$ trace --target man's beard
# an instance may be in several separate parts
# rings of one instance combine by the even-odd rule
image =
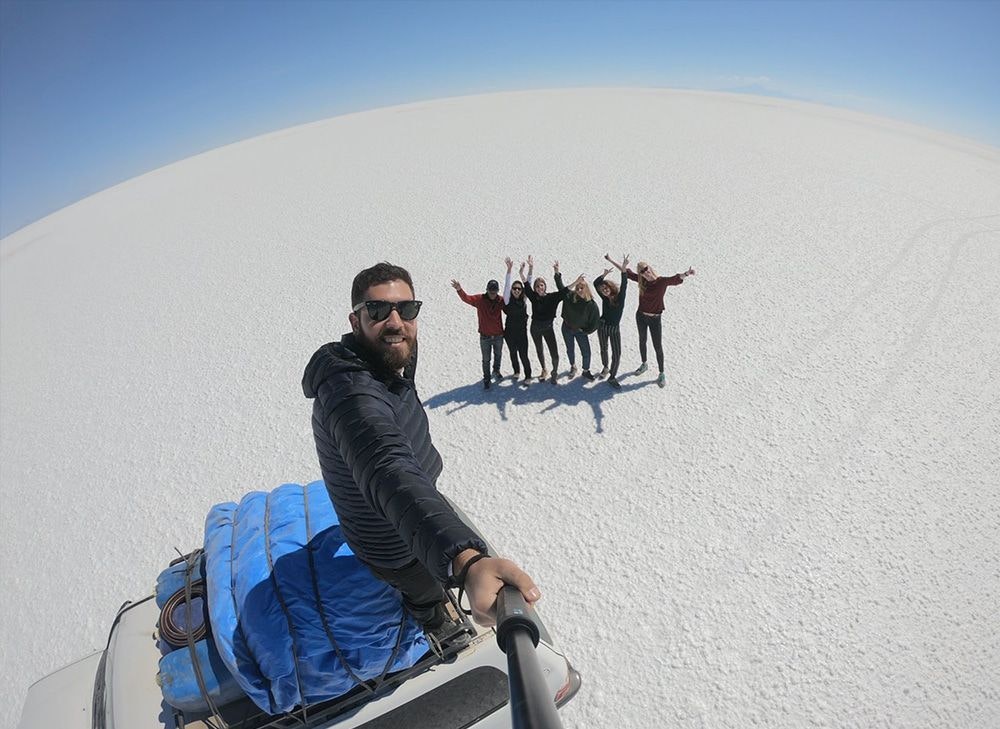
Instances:
[[[370,338],[361,331],[358,340],[368,354],[369,360],[378,367],[393,372],[397,372],[407,364],[411,358],[415,343],[415,338],[409,337],[401,330],[395,330],[383,329],[379,338]],[[380,337],[395,336],[403,337],[403,346],[394,346],[386,344]]]

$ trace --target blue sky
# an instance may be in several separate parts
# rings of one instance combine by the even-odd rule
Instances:
[[[179,159],[262,133],[347,112],[429,98],[515,89],[612,85],[737,90],[794,97],[873,112],[1000,145],[1000,53],[996,39],[1000,21],[1000,0],[975,2],[552,2],[308,2],[210,1],[0,0],[0,236],[95,192]]]

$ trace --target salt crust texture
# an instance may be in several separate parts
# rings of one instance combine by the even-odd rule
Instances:
[[[204,517],[211,504],[319,475],[300,377],[313,349],[347,330],[348,289],[354,272],[383,258],[409,267],[423,301],[419,384],[446,467],[439,487],[462,505],[503,552],[522,562],[544,588],[541,609],[558,643],[584,676],[584,688],[562,713],[566,727],[1000,727],[1000,529],[1000,150],[901,123],[808,104],[714,93],[595,89],[515,93],[448,99],[344,116],[231,145],[146,174],[53,214],[1,241],[2,319],[0,726],[14,726],[30,682],[103,644],[120,602],[148,595],[159,571],[176,553],[200,544]],[[654,386],[655,372],[624,378],[620,394],[601,382],[481,389],[474,313],[448,287],[453,276],[474,292],[503,273],[502,258],[531,254],[550,283],[553,258],[568,276],[600,274],[604,252],[647,260],[665,276],[694,265],[698,275],[667,293],[664,320],[667,388]],[[638,366],[632,287],[623,328],[623,372]]]

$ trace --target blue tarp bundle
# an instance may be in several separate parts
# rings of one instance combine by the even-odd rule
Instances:
[[[205,542],[209,610],[213,634],[220,656],[244,690],[262,710],[274,715],[338,696],[350,691],[359,680],[367,680],[412,666],[428,649],[419,625],[402,610],[399,593],[376,578],[356,557],[345,542],[323,481],[304,486],[288,483],[269,493],[253,492],[239,502],[215,505],[206,519]]]

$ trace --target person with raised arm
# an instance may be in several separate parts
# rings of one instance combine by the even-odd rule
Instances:
[[[312,427],[322,474],[345,538],[355,554],[379,578],[397,588],[408,611],[422,624],[432,644],[449,639],[454,631],[444,604],[444,587],[462,585],[468,595],[474,619],[485,626],[494,623],[496,598],[505,584],[515,585],[530,604],[541,596],[532,578],[513,562],[489,554],[487,544],[460,517],[436,487],[443,468],[441,456],[432,443],[428,420],[413,383],[403,372],[414,353],[417,339],[417,318],[423,302],[415,300],[412,280],[405,268],[382,262],[358,273],[351,289],[350,333],[317,349],[304,372],[302,385],[305,396],[313,400]]]
[[[505,260],[507,267],[507,273],[503,298],[503,310],[506,316],[504,328],[504,337],[510,357],[515,380],[520,375],[522,363],[524,370],[524,378],[521,384],[526,387],[530,384],[532,373],[531,365],[528,354],[528,318],[527,301],[524,295],[524,273],[525,263],[521,263],[518,278],[512,280],[513,261],[508,256]]]
[[[489,280],[485,293],[470,295],[465,292],[459,282],[453,279],[450,283],[463,301],[477,309],[478,326],[482,359],[483,381],[484,389],[491,389],[491,352],[492,354],[492,377],[498,382],[503,378],[500,370],[504,337],[504,328],[502,319],[503,301],[500,295],[499,283],[495,280]],[[508,267],[506,287],[510,286],[511,272]]]
[[[549,379],[552,385],[557,384],[559,357],[554,329],[554,321],[559,305],[564,298],[560,291],[548,292],[545,278],[533,276],[534,261],[530,254],[527,258],[528,269],[527,278],[522,280],[526,285],[524,293],[532,304],[532,313],[530,327],[530,332],[541,367],[540,382]],[[548,348],[552,365],[551,378],[546,368],[546,361],[543,341]]]
[[[584,275],[580,274],[570,287],[564,287],[557,260],[554,264],[554,278],[558,289],[563,296],[562,315],[563,320],[561,329],[571,367],[568,373],[569,378],[574,377],[577,371],[575,363],[575,348],[579,346],[582,358],[582,376],[592,382],[596,377],[590,372],[591,350],[589,336],[599,327],[600,313]]]
[[[604,258],[622,273],[619,285],[604,279],[613,269],[606,269],[594,282],[594,288],[602,300],[602,313],[598,330],[602,367],[599,377],[610,375],[607,383],[615,389],[622,389],[617,377],[620,364],[621,348],[620,323],[624,308],[628,279],[626,272],[629,261],[628,254],[625,255],[621,264],[616,263],[606,254]],[[609,344],[611,349],[610,370],[608,355]]]
[[[626,268],[626,274],[630,280],[637,281],[639,292],[639,302],[636,314],[636,321],[639,337],[641,364],[634,374],[639,375],[647,371],[647,332],[651,334],[653,346],[657,359],[659,374],[656,382],[662,389],[665,385],[664,362],[662,344],[662,329],[661,316],[664,309],[664,297],[667,287],[681,285],[686,278],[695,274],[694,269],[689,267],[687,271],[668,277],[659,277],[647,262],[639,261],[636,272]]]

